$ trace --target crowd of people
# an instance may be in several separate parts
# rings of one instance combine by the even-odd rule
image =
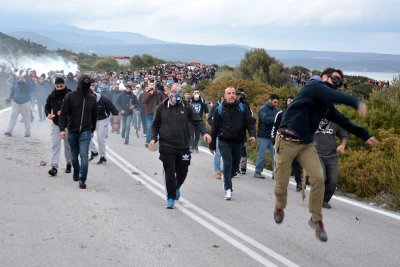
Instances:
[[[310,203],[311,218],[309,223],[321,241],[328,241],[322,220],[321,208],[331,208],[329,202],[336,189],[338,172],[338,154],[344,151],[347,141],[347,131],[363,139],[369,146],[379,143],[365,129],[354,124],[335,109],[334,104],[342,103],[356,108],[363,118],[366,114],[366,107],[362,102],[337,90],[343,83],[344,76],[341,70],[329,68],[305,82],[298,95],[286,98],[283,111],[278,110],[280,97],[272,93],[258,113],[258,126],[251,109],[251,103],[247,100],[244,88],[227,87],[221,94],[221,99],[210,107],[195,85],[202,79],[212,79],[216,73],[214,68],[192,63],[171,65],[163,64],[133,72],[87,73],[75,77],[72,73],[55,79],[54,83],[43,74],[38,77],[34,71],[27,73],[21,70],[9,79],[10,88],[11,114],[5,135],[11,137],[19,114],[25,126],[25,137],[31,137],[31,124],[34,118],[32,112],[32,98],[37,105],[40,122],[46,118],[52,121],[50,132],[52,153],[50,175],[54,176],[58,174],[60,154],[63,142],[66,165],[65,172],[72,173],[73,180],[79,182],[80,189],[86,189],[89,161],[100,155],[98,165],[107,163],[105,146],[110,124],[112,133],[120,135],[124,144],[129,145],[132,126],[138,136],[146,136],[144,146],[154,151],[159,143],[159,151],[165,174],[167,208],[172,209],[181,194],[181,188],[187,175],[192,153],[197,152],[201,134],[214,156],[215,179],[223,179],[225,200],[231,200],[234,192],[232,178],[247,171],[247,140],[257,144],[258,151],[253,178],[266,179],[263,174],[266,151],[270,152],[275,182],[276,206],[273,215],[276,223],[282,223],[286,206],[288,181],[292,168],[297,184],[296,189],[304,193],[305,179],[301,177],[303,167],[311,182]],[[185,85],[194,86],[194,91],[182,91]],[[97,135],[97,147],[92,137],[95,131]],[[211,127],[210,133],[205,125],[205,118]],[[339,136],[340,144],[336,144],[335,136]]]

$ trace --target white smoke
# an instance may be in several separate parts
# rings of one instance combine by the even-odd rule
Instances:
[[[63,58],[59,56],[38,56],[24,55],[16,57],[0,55],[0,65],[3,70],[13,71],[15,69],[27,69],[36,70],[37,75],[40,76],[43,72],[47,76],[49,72],[63,72],[65,76],[70,72],[74,74],[78,71],[78,67],[77,63]]]

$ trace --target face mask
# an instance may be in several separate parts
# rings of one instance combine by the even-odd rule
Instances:
[[[342,80],[340,78],[333,76],[329,76],[330,80],[331,78],[332,83],[335,88],[339,88],[342,84]]]
[[[199,94],[194,94],[194,98],[195,100],[199,100],[200,96]]]
[[[173,105],[180,104],[182,101],[182,94],[181,96],[182,91],[179,92],[175,94],[171,94],[170,97],[170,99]]]

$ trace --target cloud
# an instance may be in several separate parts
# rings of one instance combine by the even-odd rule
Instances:
[[[384,52],[385,40],[390,40],[400,48],[400,37],[396,37],[400,32],[400,16],[400,6],[396,0],[339,0],[333,1],[299,0],[210,0],[194,1],[172,0],[137,0],[133,1],[125,0],[118,0],[110,2],[100,2],[96,0],[89,0],[82,2],[78,0],[63,1],[37,0],[34,5],[28,4],[22,0],[15,0],[12,5],[8,4],[0,4],[0,8],[4,14],[14,14],[9,16],[8,21],[13,16],[21,20],[27,17],[52,23],[62,22],[87,29],[95,29],[111,31],[124,31],[140,33],[147,36],[173,42],[205,44],[237,43],[254,45],[258,47],[271,43],[279,43],[280,40],[270,40],[280,36],[282,45],[297,49],[298,39],[291,39],[281,33],[306,39],[299,42],[308,42],[309,49],[323,50],[324,46],[316,45],[324,42],[316,38],[323,35],[325,39],[325,46],[335,42],[332,38],[342,36],[351,37],[346,41],[354,43],[358,41],[350,35],[372,31],[378,36],[384,33],[391,34],[390,38],[383,39],[381,43]],[[367,50],[370,45],[376,47],[377,45],[365,42],[360,45]],[[314,39],[310,39],[310,32]]]

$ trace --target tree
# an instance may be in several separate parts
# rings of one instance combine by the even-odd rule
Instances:
[[[239,73],[241,78],[247,80],[254,80],[258,82],[267,83],[276,86],[280,86],[284,84],[289,81],[289,75],[281,62],[280,62],[273,57],[270,57],[267,53],[265,49],[260,48],[256,48],[246,52],[245,57],[241,61],[238,68]]]
[[[161,59],[159,59],[147,54],[143,54],[142,56],[136,55],[132,56],[130,60],[130,64],[132,69],[137,69],[154,66],[154,65],[161,64],[165,63],[165,61]]]
[[[92,69],[100,71],[106,71],[108,72],[117,69],[119,66],[118,62],[114,59],[112,57],[108,57],[106,58],[100,59],[95,62],[92,66]]]

